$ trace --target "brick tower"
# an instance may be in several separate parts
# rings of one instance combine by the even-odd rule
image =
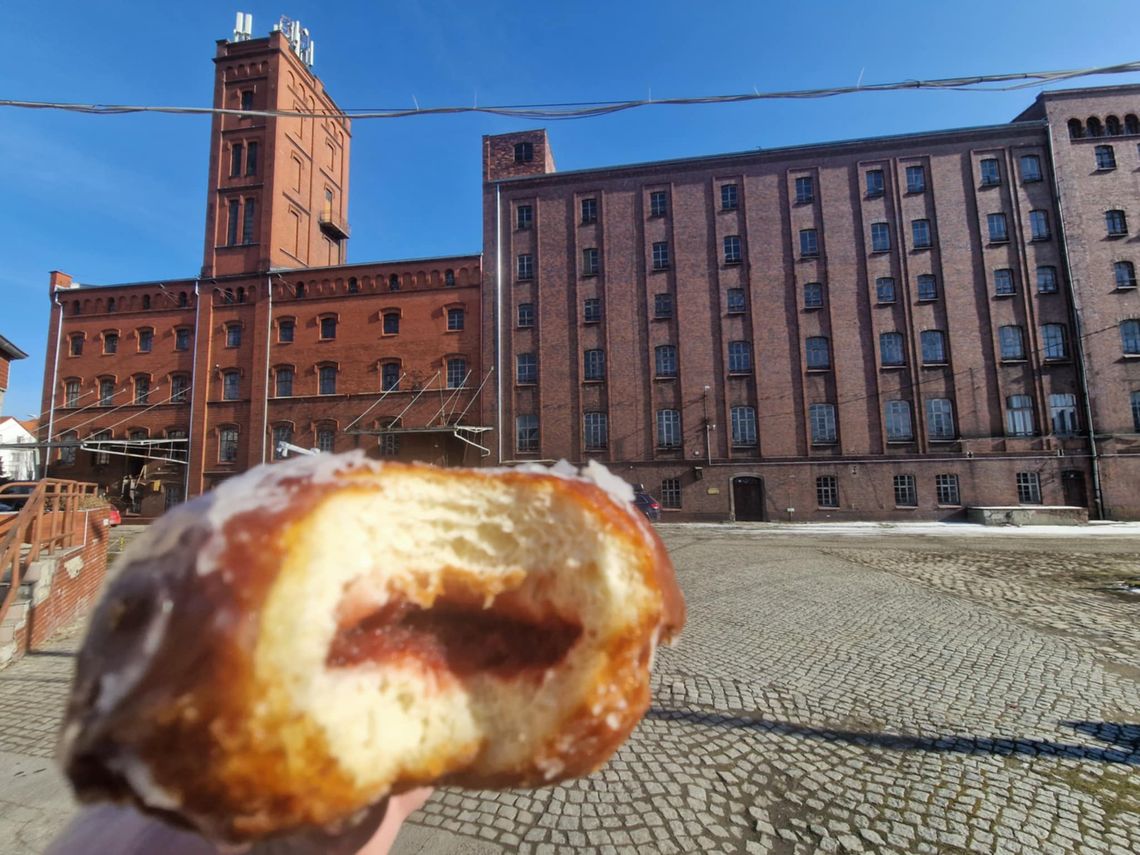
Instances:
[[[283,18],[267,38],[250,38],[250,17],[239,14],[239,24],[232,39],[218,41],[213,107],[251,113],[215,113],[212,124],[203,277],[214,277],[287,268],[318,267],[346,262],[350,121],[335,104],[312,71],[313,48],[307,32],[296,22]],[[321,118],[262,115],[276,110],[323,114]]]

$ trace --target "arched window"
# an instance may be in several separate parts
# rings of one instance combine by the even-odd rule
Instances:
[[[1107,135],[1112,136],[1119,136],[1122,132],[1121,123],[1118,117],[1114,115],[1108,115],[1105,120],[1105,127]]]
[[[1124,121],[1125,133],[1131,135],[1140,134],[1140,121],[1135,114],[1126,114]]]
[[[245,303],[246,299],[246,291],[244,287],[237,287],[237,303]]]
[[[74,300],[72,306],[72,315],[79,315],[81,312],[80,302],[78,300]]]
[[[149,310],[151,307],[151,295],[142,295],[142,310]]]
[[[116,308],[116,299],[113,297],[109,297],[107,303],[107,312],[114,312]]]
[[[1073,118],[1068,121],[1068,126],[1069,134],[1071,139],[1078,139],[1084,137],[1084,131],[1082,123],[1079,119]]]
[[[305,283],[297,282],[295,288],[295,297],[299,299],[305,297]]]
[[[456,284],[456,279],[454,270],[449,269],[445,271],[444,278],[444,283],[446,287],[454,287]]]
[[[396,291],[400,290],[400,277],[394,273],[389,276],[388,284],[389,282],[389,291]]]
[[[1123,354],[1127,356],[1140,356],[1140,320],[1134,319],[1128,319],[1121,322],[1120,327]]]
[[[1103,127],[1099,118],[1094,116],[1087,119],[1086,124],[1088,136],[1093,137],[1100,137],[1104,135]]]
[[[382,391],[397,391],[399,388],[400,374],[400,364],[397,362],[387,362],[381,365],[381,383]]]
[[[348,293],[359,293],[359,286],[358,281],[356,277],[350,277],[347,282],[347,289]]]
[[[179,307],[188,307],[188,294],[186,291],[182,291],[179,293],[178,304]]]

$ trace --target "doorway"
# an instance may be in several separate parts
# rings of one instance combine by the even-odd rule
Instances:
[[[1087,495],[1084,474],[1081,470],[1068,469],[1061,472],[1064,505],[1076,507],[1087,507]]]
[[[753,476],[738,476],[732,479],[733,504],[735,520],[740,521],[765,521],[763,482],[761,478]]]

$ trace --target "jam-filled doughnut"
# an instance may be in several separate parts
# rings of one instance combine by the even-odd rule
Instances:
[[[680,631],[685,609],[667,553],[652,527],[632,505],[630,486],[593,463],[578,476],[570,466],[471,471],[372,461],[354,453],[303,457],[253,470],[164,515],[130,546],[96,611],[81,653],[61,741],[66,770],[80,799],[126,801],[197,829],[215,840],[250,840],[310,827],[334,827],[391,793],[427,783],[476,787],[539,786],[587,773],[602,765],[630,733],[649,704],[648,673],[655,646]]]

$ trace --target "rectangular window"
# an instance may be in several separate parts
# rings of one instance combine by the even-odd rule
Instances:
[[[731,288],[727,290],[726,296],[727,314],[740,314],[746,312],[746,302],[744,289],[738,288]]]
[[[817,506],[821,508],[839,508],[838,495],[837,476],[830,475],[816,477]]]
[[[1078,428],[1076,402],[1076,396],[1072,394],[1051,394],[1049,398],[1051,426],[1053,434],[1060,436],[1071,436],[1077,434]]]
[[[1134,432],[1140,433],[1140,390],[1130,392],[1130,403],[1133,422],[1133,426]]]
[[[528,253],[517,255],[517,279],[521,281],[531,280],[534,278],[533,255]]]
[[[186,375],[176,374],[171,377],[171,403],[184,403],[188,401],[189,379]]]
[[[1126,289],[1135,288],[1137,284],[1135,272],[1135,268],[1132,262],[1124,261],[1114,262],[1114,280],[1116,289]]]
[[[293,443],[293,430],[291,425],[278,425],[273,427],[273,459],[283,459],[287,457],[288,449],[284,445]]]
[[[380,455],[390,457],[398,456],[400,452],[400,435],[395,433],[385,433],[380,436]],[[394,427],[397,425],[392,425],[388,427]]]
[[[240,200],[236,199],[231,199],[228,203],[228,212],[227,235],[226,245],[233,246],[237,244],[238,240],[238,232],[240,221]]]
[[[872,252],[886,252],[890,250],[891,246],[889,224],[884,222],[871,223]]]
[[[584,443],[586,450],[603,450],[607,448],[608,442],[608,415],[603,412],[586,412],[584,416]]]
[[[1061,324],[1046,324],[1041,327],[1043,346],[1043,355],[1045,360],[1062,360],[1068,358],[1067,347],[1067,335],[1065,326]]]
[[[467,363],[465,358],[452,358],[447,360],[447,388],[452,389],[462,388],[466,381],[468,372]]]
[[[895,502],[896,506],[901,507],[917,507],[917,498],[916,481],[914,475],[906,474],[908,475],[897,475],[893,477],[893,483]]]
[[[68,445],[59,447],[58,454],[58,462],[62,465],[71,465],[75,463],[77,458],[77,445]],[[78,443],[78,434],[74,431],[69,431],[59,437],[66,442],[71,443]]]
[[[903,336],[897,332],[880,333],[880,343],[881,365],[891,367],[905,365],[904,343]]]
[[[514,158],[516,163],[525,163],[533,161],[534,155],[534,148],[532,142],[519,142],[514,145]]]
[[[336,339],[337,319],[333,317],[320,318],[320,339],[325,340]]]
[[[882,170],[878,169],[873,169],[866,172],[865,180],[866,182],[866,195],[869,197],[875,197],[883,195],[884,191],[884,174]]]
[[[179,351],[184,351],[188,350],[190,345],[191,331],[189,328],[178,328],[175,332],[175,349]]]
[[[876,279],[876,296],[877,302],[881,304],[894,303],[896,299],[895,280],[891,277],[880,277]]]
[[[681,500],[681,484],[680,479],[675,478],[662,479],[660,492],[661,498],[661,504],[663,508],[679,509],[682,507]]]
[[[1010,436],[1033,436],[1035,432],[1033,409],[1033,402],[1031,396],[1025,395],[1012,395],[1007,397],[1006,424],[1006,433]]]
[[[676,377],[677,373],[677,353],[675,345],[660,345],[655,348],[655,376],[659,378],[669,378]]]
[[[1019,504],[1041,504],[1041,497],[1039,477],[1037,472],[1020,472],[1015,474]]]
[[[533,225],[533,207],[530,205],[523,205],[519,204],[516,209],[516,226],[518,230],[525,230],[530,229]]]
[[[596,223],[598,218],[598,210],[596,198],[585,198],[581,200],[581,224],[588,224]]]
[[[935,276],[931,274],[920,274],[917,278],[917,299],[921,301],[927,301],[936,300],[938,295],[937,290],[937,281]]]
[[[257,174],[258,164],[258,143],[255,141],[250,141],[247,146],[246,166],[245,171],[246,176],[253,176]]]
[[[811,282],[805,284],[803,293],[804,309],[810,309],[819,308],[823,306],[823,285],[819,282]]]
[[[318,450],[322,452],[330,453],[334,451],[335,439],[335,430],[330,428],[318,428],[316,435],[316,442]]]
[[[1020,157],[1020,166],[1021,178],[1024,183],[1036,182],[1042,180],[1041,160],[1038,155],[1024,155]]]
[[[814,180],[812,176],[800,176],[795,179],[795,200],[797,204],[806,204],[814,201]]]
[[[818,236],[816,229],[802,229],[799,231],[800,253],[801,257],[806,258],[819,256]]]
[[[1102,171],[1112,170],[1116,168],[1116,161],[1113,147],[1110,145],[1097,145],[1094,150],[1096,169]]]
[[[1126,356],[1135,356],[1140,355],[1140,320],[1136,319],[1126,319],[1120,323],[1120,332],[1122,347],[1122,353]]]
[[[530,303],[522,303],[517,306],[517,326],[520,328],[532,328],[535,324],[534,304]]]
[[[825,370],[830,368],[829,340],[825,337],[808,337],[805,342],[806,363],[809,370]]]
[[[956,436],[952,404],[951,400],[947,398],[928,398],[926,402],[927,431],[931,440],[953,440]]]
[[[516,449],[520,452],[529,453],[539,451],[539,428],[537,414],[524,414],[516,417]]]
[[[938,505],[958,506],[961,504],[958,478],[957,474],[940,474],[935,476],[936,498]]]
[[[923,166],[919,165],[906,166],[906,171],[907,193],[921,193],[925,191],[926,184],[925,179],[925,170]]]
[[[84,337],[80,334],[70,336],[70,343],[69,352],[71,356],[81,356],[83,352]]]
[[[1054,266],[1043,266],[1036,267],[1036,280],[1038,293],[1044,294],[1049,293],[1056,293],[1058,289],[1057,271]]]
[[[1015,289],[1013,275],[1013,270],[1006,268],[995,270],[993,274],[994,292],[996,296],[1008,296],[1015,294]]]
[[[989,239],[990,243],[1002,243],[1008,241],[1008,231],[1006,215],[1003,213],[993,213],[987,215],[987,223]]]
[[[240,143],[234,143],[231,147],[231,153],[230,176],[235,177],[240,176],[242,171],[243,151],[243,145]]]
[[[447,309],[447,331],[462,331],[465,327],[465,312],[463,308],[455,307]]]
[[[117,333],[105,333],[103,336],[103,352],[106,354],[113,354],[117,353],[118,335]]]
[[[382,331],[384,335],[398,335],[400,326],[400,315],[396,312],[384,312],[382,322]]]
[[[741,261],[741,244],[739,235],[728,235],[723,238],[724,264],[739,264]]]
[[[908,441],[913,439],[913,432],[910,402],[903,400],[890,400],[886,402],[884,410],[885,416],[887,441]]]
[[[657,447],[662,448],[676,448],[681,446],[681,427],[679,411],[674,409],[663,409],[657,411]]]
[[[398,391],[400,382],[401,371],[399,363],[393,362],[383,363],[381,370],[381,383],[382,391]]]
[[[80,395],[81,383],[77,380],[68,380],[65,385],[65,406],[69,408],[77,407]]]
[[[931,232],[929,220],[925,219],[917,219],[912,221],[912,232],[913,246],[916,248],[929,248],[932,244]]]
[[[1029,215],[1031,234],[1031,240],[1038,241],[1050,240],[1051,236],[1051,232],[1049,223],[1048,212],[1044,210],[1032,210]]]
[[[751,350],[750,341],[730,341],[728,347],[728,373],[733,374],[750,373],[752,369]]]
[[[668,319],[673,317],[673,305],[672,294],[667,292],[654,294],[654,317],[658,319]]]
[[[1126,235],[1128,231],[1125,213],[1123,210],[1110,210],[1105,212],[1106,229],[1109,236],[1121,236]]]
[[[995,158],[988,158],[980,160],[980,177],[982,186],[995,186],[1001,183],[1000,170],[999,161]]]
[[[105,379],[99,381],[99,406],[104,407],[109,407],[113,405],[113,400],[116,393],[114,381]]]
[[[291,397],[293,394],[293,387],[294,373],[292,368],[283,367],[277,369],[275,377],[276,382],[275,389],[275,397]]]
[[[151,352],[153,344],[153,331],[149,329],[140,329],[138,332],[138,352],[147,353]]]
[[[666,191],[652,191],[650,194],[650,217],[662,217],[667,214],[668,206],[668,199]]]
[[[669,268],[670,264],[669,246],[667,242],[654,242],[652,245],[652,265],[654,270],[664,270]]]
[[[238,442],[238,432],[236,428],[224,428],[219,431],[219,462],[233,462],[237,460]]]
[[[582,275],[587,276],[594,276],[598,274],[600,269],[599,252],[597,248],[583,248],[582,265]]]
[[[254,243],[254,231],[256,204],[254,198],[247,198],[244,203],[242,229],[242,245],[248,245]]]
[[[587,381],[603,381],[605,378],[605,357],[604,350],[600,349],[590,349],[585,351],[584,356],[584,379]]]
[[[583,322],[589,324],[602,322],[602,302],[600,298],[585,298],[583,305]]]
[[[318,373],[319,386],[318,389],[320,395],[332,395],[336,394],[337,377],[337,368],[334,366],[319,366]]]
[[[521,385],[533,384],[537,382],[537,357],[535,353],[521,353],[516,356],[516,382]]]
[[[1019,326],[1010,325],[999,327],[999,335],[1000,357],[1003,361],[1023,360],[1025,358],[1023,329]]]
[[[809,406],[809,415],[811,431],[811,442],[815,445],[836,443],[837,437],[836,409],[834,405],[829,403],[816,403]]]
[[[294,321],[283,319],[278,322],[278,341],[282,343],[289,343],[294,341],[294,332],[295,326]]]
[[[731,210],[736,210],[738,207],[738,190],[737,185],[733,183],[721,185],[721,208],[726,211]]]
[[[740,406],[731,408],[731,419],[732,443],[734,447],[753,447],[757,445],[756,415],[753,407],[747,406]]]
[[[940,330],[926,330],[921,333],[921,346],[923,363],[927,365],[940,365],[947,363],[945,339],[945,333]]]
[[[241,326],[237,324],[231,324],[226,327],[226,347],[235,348],[241,346],[242,331]]]
[[[134,403],[137,405],[145,405],[149,403],[150,385],[149,377],[141,376],[135,379],[134,384]]]
[[[240,397],[240,373],[236,371],[228,371],[223,374],[223,400],[238,400]]]

